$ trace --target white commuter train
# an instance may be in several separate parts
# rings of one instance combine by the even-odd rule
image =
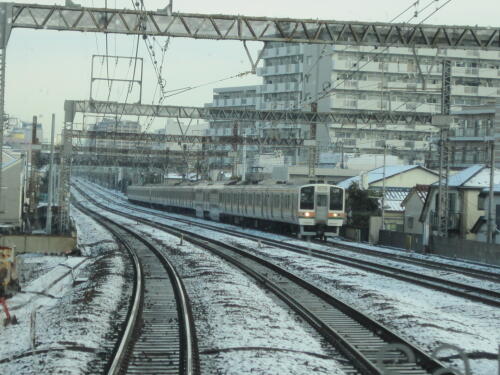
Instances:
[[[296,233],[299,237],[316,236],[321,238],[338,235],[339,231],[345,220],[345,192],[343,188],[334,185],[324,184],[292,185],[220,185],[180,186],[159,185],[129,186],[127,192],[129,201],[136,203],[165,208],[178,212],[194,214],[198,217],[263,229],[270,229],[281,232]]]

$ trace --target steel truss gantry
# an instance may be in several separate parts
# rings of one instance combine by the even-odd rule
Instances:
[[[432,125],[432,117],[430,113],[375,111],[338,112],[307,112],[296,110],[254,110],[206,107],[175,106],[119,103],[102,101],[82,101],[66,100],[65,105],[65,121],[73,121],[76,113],[107,114],[115,114],[139,116],[202,119],[209,121],[221,120],[283,122],[287,123],[294,122],[298,123],[365,124],[378,124],[382,123],[401,124],[419,124]]]
[[[11,27],[39,29],[113,33],[141,35],[181,37],[203,39],[298,43],[307,43],[406,47],[449,48],[477,48],[500,49],[500,28],[485,27],[430,25],[425,24],[353,22],[325,20],[255,17],[236,15],[213,15],[203,14],[171,13],[166,10],[150,11],[119,9],[87,8],[75,5],[69,6],[9,3],[10,9]]]
[[[74,129],[66,135],[73,139],[77,138],[81,139],[86,138],[94,140],[105,140],[128,141],[142,143],[140,142],[175,143],[213,144],[222,145],[242,145],[244,141],[246,145],[280,146],[299,147],[303,145],[304,139],[292,138],[253,137],[231,136],[207,136],[164,134],[144,133],[108,132],[76,130]]]

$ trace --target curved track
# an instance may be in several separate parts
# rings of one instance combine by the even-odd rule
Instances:
[[[135,270],[134,290],[127,321],[117,344],[107,374],[172,374],[199,375],[199,362],[194,323],[188,298],[182,282],[170,262],[150,243],[132,231],[119,224],[89,210],[81,205],[77,205],[81,211],[92,217],[112,233],[131,255]]]
[[[184,223],[230,235],[255,241],[271,246],[298,253],[305,254],[318,258],[390,277],[454,295],[470,300],[496,307],[500,307],[500,291],[482,288],[446,279],[400,268],[365,259],[361,259],[327,251],[314,249],[296,244],[291,244],[252,234],[244,233],[240,231],[227,229],[212,225],[153,212],[133,206],[134,211],[143,212],[155,216]],[[498,282],[500,288],[500,274],[457,266],[448,265],[432,262],[419,262],[413,259],[410,263],[429,268],[464,274],[480,280]],[[331,247],[340,247],[349,250],[356,249],[356,252],[372,255],[371,251],[353,246],[336,244]],[[96,192],[100,197],[125,208],[132,209],[130,203],[120,203],[110,199],[100,192]],[[385,252],[379,251],[377,255],[383,254],[384,258],[407,263],[408,257],[387,256]]]
[[[354,252],[393,260],[432,269],[445,270],[451,272],[455,272],[472,277],[487,281],[500,282],[500,266],[487,265],[489,268],[496,268],[499,270],[497,273],[484,270],[476,269],[464,266],[455,265],[424,259],[419,259],[412,257],[405,253],[399,254],[390,253],[374,249],[368,249],[347,243],[314,241],[324,246],[330,246],[333,248],[338,248]],[[125,208],[131,209],[132,204],[128,200],[124,200],[123,196],[109,191],[96,184],[88,184],[89,187],[95,190],[97,189],[101,191],[97,193],[105,200],[110,198],[102,194],[114,195],[120,202],[113,200],[112,202]],[[158,212],[151,212],[146,209],[142,210],[135,205],[133,209],[146,213],[168,219],[179,220],[178,218],[169,216],[168,214],[161,214]],[[464,262],[482,266],[486,265],[462,260]],[[244,235],[246,234],[235,231],[227,230],[227,231]],[[206,224],[207,228],[213,229],[216,227]],[[217,227],[224,233],[225,229]],[[200,226],[205,224],[199,224]]]
[[[389,329],[353,308],[293,274],[257,256],[253,255],[234,246],[201,235],[118,211],[94,202],[93,203],[101,208],[174,235],[210,251],[226,260],[244,271],[281,299],[299,314],[342,354],[346,357],[354,368],[361,374],[387,374],[391,371],[403,375],[420,375],[433,373],[438,370],[442,374],[451,374],[451,371],[446,371],[441,364],[426,354],[419,348],[407,342]],[[414,361],[407,361],[407,357],[399,351],[390,350],[384,358],[385,362],[379,361],[377,355],[389,344],[399,344],[409,348],[415,356]],[[353,373],[353,369],[345,368],[346,373]],[[91,202],[92,199],[82,192]]]

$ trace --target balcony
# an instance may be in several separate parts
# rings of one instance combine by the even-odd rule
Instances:
[[[455,231],[459,231],[460,229],[461,213],[457,212],[449,212],[448,215],[448,230]],[[439,224],[439,217],[437,212],[435,211],[431,211],[430,215],[430,219],[431,229],[434,230],[438,230]]]
[[[285,64],[281,65],[267,66],[260,68],[258,68],[257,73],[260,76],[278,75],[283,74],[292,74],[299,73],[303,72],[303,68],[302,64]]]
[[[483,128],[456,128],[450,130],[450,136],[453,137],[478,137],[482,138],[480,140],[484,141],[486,136],[487,137],[491,137],[491,129]]]

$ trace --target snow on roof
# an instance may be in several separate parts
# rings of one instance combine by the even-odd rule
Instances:
[[[475,175],[483,169],[485,167],[482,165],[473,165],[455,174],[450,176],[448,179],[448,186],[452,186],[457,187],[462,185],[468,181]]]
[[[483,187],[488,188],[490,181],[490,168],[488,168],[483,165],[473,165],[449,177],[448,184],[449,187],[460,187],[479,188]],[[494,185],[500,185],[500,169],[495,168],[494,177]],[[436,186],[438,184],[437,182],[432,185]]]
[[[411,189],[409,188],[394,188],[388,187],[390,188],[386,188],[385,195],[385,200],[384,202],[385,210],[390,211],[405,211],[401,204],[405,199],[409,193]],[[380,206],[381,204],[381,198],[379,198]]]
[[[429,191],[429,185],[425,185],[417,184],[414,188],[418,196],[422,202],[425,202],[426,199]]]
[[[2,162],[2,168],[6,168],[16,162],[19,159],[8,153],[4,151],[3,153]]]
[[[419,167],[421,167],[417,165],[394,165],[390,166],[385,166],[385,178],[389,178],[391,177],[405,172]],[[367,173],[367,179],[368,185],[383,179],[383,167],[380,167],[368,172]],[[360,176],[356,176],[340,182],[337,185],[344,188],[348,188],[352,183],[359,183]]]
[[[500,184],[497,184],[493,186],[493,192],[496,193],[500,193]],[[489,192],[489,186],[487,187],[486,187],[481,191],[485,192]]]
[[[490,181],[490,168],[484,168],[465,183],[463,186],[468,187],[489,187]],[[495,168],[494,173],[494,185],[500,184],[500,169]]]

